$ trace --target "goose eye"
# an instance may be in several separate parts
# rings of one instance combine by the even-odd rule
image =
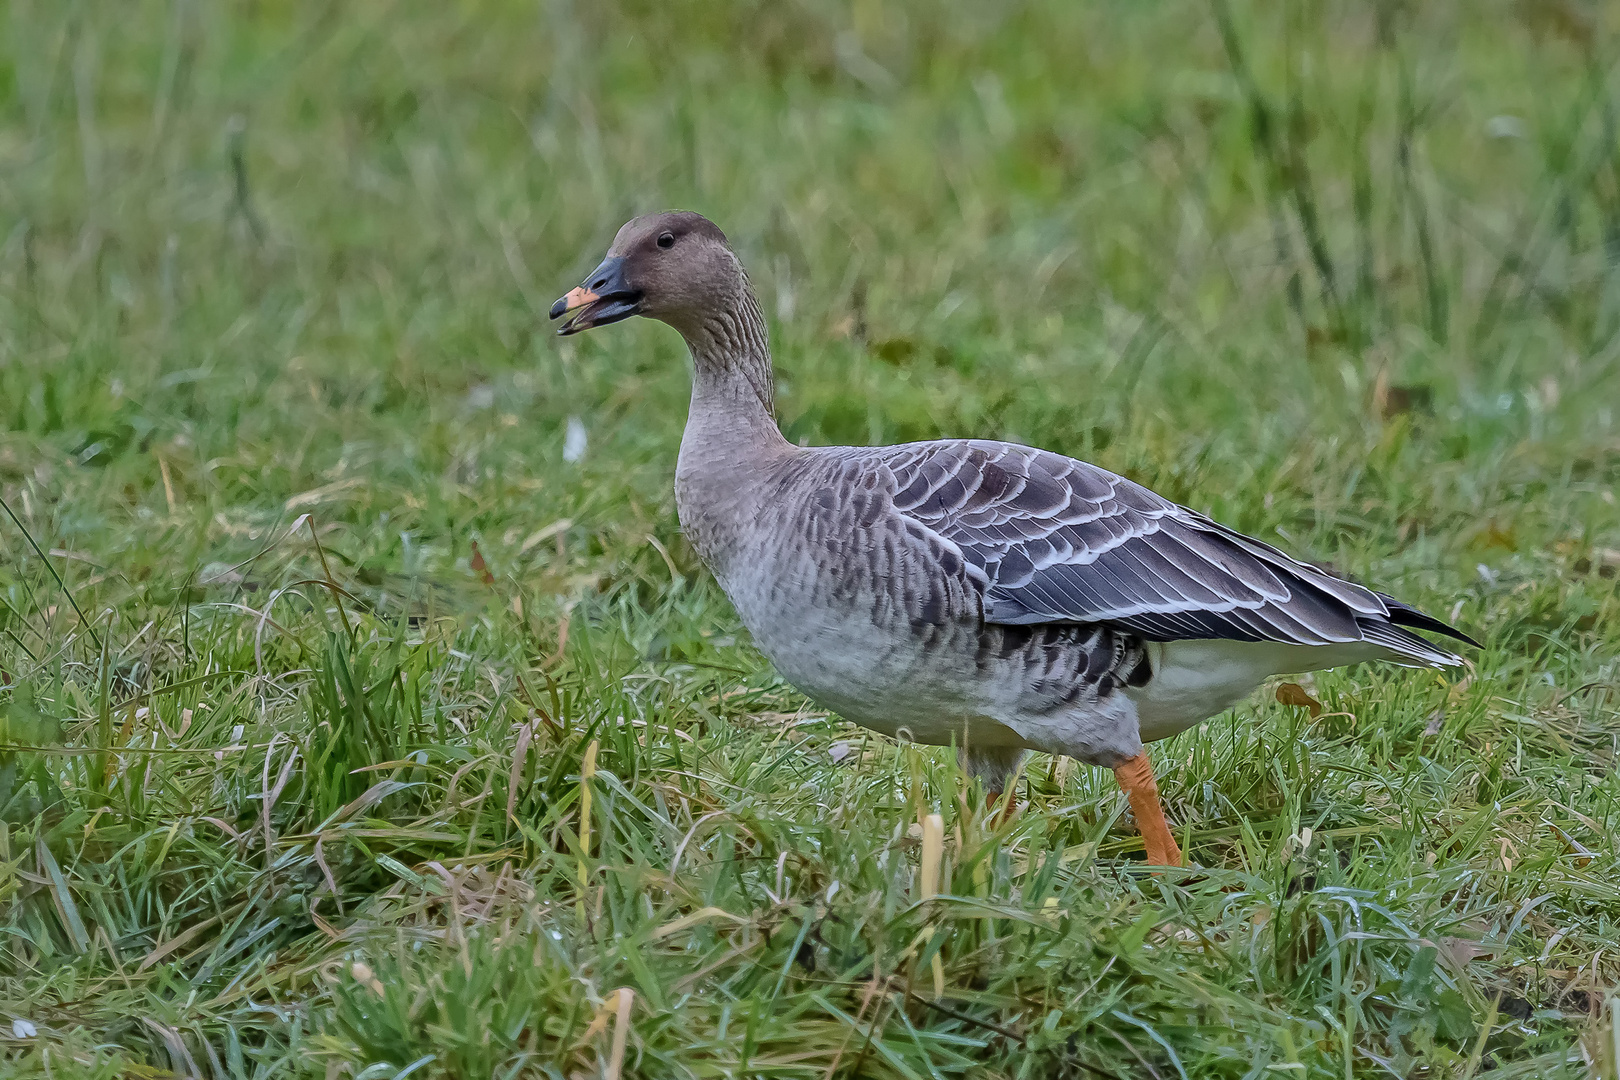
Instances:
[[[659,248],[668,249],[674,245],[675,238],[673,234],[667,232],[659,235],[656,242]]]

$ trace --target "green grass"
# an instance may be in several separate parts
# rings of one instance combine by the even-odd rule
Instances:
[[[1609,1002],[1620,979],[1620,507],[1620,27],[1614,7],[1560,0],[1460,4],[834,3],[8,2],[0,6],[0,485],[0,836],[0,1066],[8,1076],[597,1077],[659,1077],[1611,1077]],[[649,323],[558,342],[543,315],[633,211],[695,207],[734,237],[772,318],[786,431],[809,442],[885,442],[940,435],[1015,438],[1084,457],[1454,620],[1487,643],[1468,678],[1373,668],[1318,674],[1319,717],[1264,696],[1156,749],[1169,814],[1196,869],[1149,876],[1111,776],[1036,756],[1019,791],[1027,812],[993,835],[962,812],[966,790],[948,751],[901,746],[822,715],[771,672],[679,535],[669,488],[688,384],[678,339]],[[917,824],[944,815],[946,900],[918,903]],[[583,459],[563,460],[570,417],[589,435]]]

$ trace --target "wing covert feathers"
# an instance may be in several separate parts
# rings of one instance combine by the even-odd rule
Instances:
[[[984,621],[997,624],[1106,623],[1127,628],[1149,640],[1224,639],[1328,646],[1363,641],[1384,647],[1406,662],[1427,665],[1460,665],[1462,658],[1411,632],[1408,627],[1444,634],[1474,644],[1464,633],[1397,600],[1333,576],[1102,469],[1061,455],[1011,444],[980,441],[946,441],[858,451],[878,455],[894,477],[894,508],[960,551],[974,580],[983,582]]]

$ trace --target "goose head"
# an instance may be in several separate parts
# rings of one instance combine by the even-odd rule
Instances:
[[[747,277],[720,229],[702,215],[686,210],[638,216],[621,227],[601,264],[586,277],[584,283],[556,301],[549,313],[553,320],[573,312],[557,333],[566,336],[640,315],[668,323],[690,340],[712,316],[736,305],[747,293]]]

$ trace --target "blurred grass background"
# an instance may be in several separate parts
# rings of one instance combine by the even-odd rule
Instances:
[[[1396,1077],[1614,1076],[1620,646],[1620,21],[1613,6],[1567,0],[1287,3],[619,3],[5,0],[0,25],[0,1049],[8,1075],[39,1076]],[[1467,679],[1372,669],[1318,675],[1316,711],[1259,700],[1157,749],[1170,814],[1200,872],[1142,877],[1112,778],[1037,756],[1022,789],[1029,811],[994,837],[964,814],[949,752],[901,747],[818,714],[768,670],[678,535],[669,487],[688,386],[679,339],[651,323],[558,342],[543,316],[634,212],[697,208],[731,235],[772,318],[785,430],[815,444],[974,435],[1027,441],[1086,458],[1454,620],[1488,643]],[[918,904],[917,824],[945,814],[947,901]]]

